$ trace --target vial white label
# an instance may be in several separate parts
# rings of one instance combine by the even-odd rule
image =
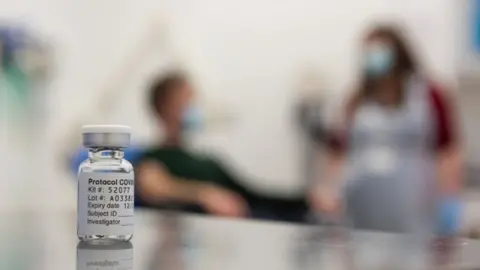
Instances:
[[[77,255],[77,270],[97,270],[101,269],[110,270],[129,270],[133,269],[133,249],[129,249],[107,250],[79,249],[78,248]]]
[[[134,226],[134,179],[133,172],[127,173],[101,173],[81,172],[78,177],[78,211],[77,216],[78,230],[77,235],[124,235],[133,234]]]

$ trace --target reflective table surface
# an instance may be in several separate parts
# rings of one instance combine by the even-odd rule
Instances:
[[[442,269],[443,267],[432,265],[431,260],[434,248],[422,241],[422,237],[372,232],[353,231],[345,229],[302,225],[179,214],[171,212],[145,211],[136,211],[135,236],[131,242],[112,244],[94,244],[80,243],[76,237],[76,213],[43,213],[5,214],[0,222],[0,269],[16,270],[21,269],[52,270],[87,269],[91,270],[110,269],[123,270],[164,269],[173,270],[260,269],[264,270],[309,269],[366,269],[370,270],[383,269]],[[444,269],[480,269],[480,242],[461,240],[456,243],[456,252],[450,254],[449,267]]]

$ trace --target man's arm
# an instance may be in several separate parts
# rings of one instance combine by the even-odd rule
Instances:
[[[137,193],[146,201],[152,203],[157,203],[165,201],[177,201],[185,203],[199,203],[199,194],[204,187],[202,183],[191,181],[190,182],[176,178],[169,173],[160,163],[148,160],[141,163],[136,169]]]
[[[229,191],[211,184],[193,180],[189,180],[178,178],[170,174],[159,162],[147,160],[137,165],[136,172],[137,192],[142,199],[150,203],[155,204],[167,201],[173,201],[183,203],[197,204],[203,207],[208,211],[218,215],[233,216],[243,216],[245,213],[245,207],[241,198]]]

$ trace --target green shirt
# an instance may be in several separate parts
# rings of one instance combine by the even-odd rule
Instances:
[[[249,206],[253,217],[264,218],[273,220],[294,221],[302,221],[308,209],[305,200],[303,196],[288,199],[275,196],[270,196],[266,194],[260,194],[242,185],[238,179],[218,161],[210,157],[193,154],[179,147],[161,147],[149,150],[140,158],[140,162],[148,160],[153,161],[157,161],[161,164],[174,176],[185,180],[198,181],[215,184],[237,193],[245,199]]]
[[[235,192],[247,199],[253,199],[258,196],[252,191],[241,185],[239,180],[232,175],[220,162],[211,158],[211,157],[193,154],[179,147],[159,147],[146,152],[140,160],[148,160],[157,161],[163,165],[168,171],[170,173],[176,177],[188,180],[210,183],[220,186]]]

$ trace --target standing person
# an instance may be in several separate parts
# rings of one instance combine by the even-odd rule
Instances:
[[[399,232],[430,231],[433,219],[431,211],[437,200],[449,200],[456,197],[461,185],[461,151],[452,101],[445,91],[421,72],[417,61],[407,46],[401,32],[393,26],[379,26],[370,31],[364,40],[362,59],[362,76],[360,84],[345,106],[342,124],[336,127],[330,143],[327,179],[318,184],[310,196],[313,206],[318,210],[332,214],[338,213],[340,209],[344,209],[355,228]]]
[[[185,144],[185,136],[192,132],[202,124],[200,115],[194,105],[194,92],[186,77],[180,73],[172,73],[166,75],[154,82],[150,90],[149,104],[156,119],[165,132],[165,138],[157,145],[146,151],[136,164],[137,197],[143,205],[156,206],[166,202],[172,202],[193,205],[200,208],[200,211],[216,215],[235,216],[250,216],[267,219],[289,221],[301,221],[306,211],[306,204],[304,198],[292,199],[276,198],[257,193],[253,190],[241,184],[241,180],[234,176],[217,158],[206,156],[201,156],[186,149]]]

